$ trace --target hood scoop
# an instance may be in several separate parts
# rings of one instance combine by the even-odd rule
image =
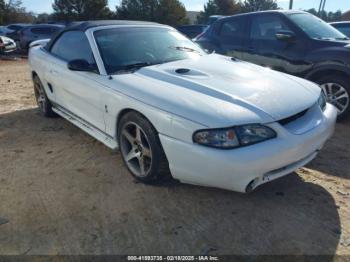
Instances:
[[[183,75],[190,73],[191,70],[186,68],[180,68],[178,69],[177,69],[174,71],[178,74],[185,74]]]
[[[173,75],[181,76],[194,77],[209,77],[209,75],[205,73],[198,70],[195,70],[187,68],[175,68],[166,70],[164,70]]]

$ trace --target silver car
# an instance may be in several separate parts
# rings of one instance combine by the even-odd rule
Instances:
[[[10,53],[16,50],[16,45],[15,41],[9,38],[4,36],[0,36],[0,55],[1,55],[5,54]]]

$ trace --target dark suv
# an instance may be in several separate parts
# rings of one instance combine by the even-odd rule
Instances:
[[[181,26],[177,27],[177,30],[181,32],[181,33],[185,35],[189,38],[192,39],[196,37],[202,33],[204,32],[207,27],[207,25],[183,25],[185,26]]]
[[[204,34],[194,40],[207,50],[231,56],[254,63],[311,80],[319,84],[327,95],[328,101],[337,107],[340,119],[350,114],[349,98],[350,90],[350,41],[346,36],[322,20],[308,13],[300,11],[266,11],[237,15],[220,19],[208,28]]]
[[[47,24],[37,24],[39,25],[34,25],[26,27],[20,30],[18,34],[19,34],[20,49],[27,51],[29,48],[30,43],[37,40],[45,39],[49,39],[53,36],[52,35],[59,31],[63,29],[64,27],[63,25]]]
[[[22,24],[11,24],[5,27],[9,30],[6,35],[6,36],[12,39],[18,44],[19,40],[19,34],[18,36],[19,31],[28,26],[30,26],[30,24],[26,24],[20,23]]]

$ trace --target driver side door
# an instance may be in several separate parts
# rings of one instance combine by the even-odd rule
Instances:
[[[90,65],[95,65],[95,59],[88,40],[84,32],[78,31],[67,31],[56,41],[49,52],[51,53],[51,60],[52,65],[47,69],[47,78],[51,85],[56,98],[55,103],[59,106],[73,114],[101,131],[105,131],[104,110],[104,104],[101,100],[101,95],[104,87],[98,83],[99,75],[98,71],[94,72],[89,72],[71,71],[68,67],[68,62],[74,60],[86,60]]]
[[[277,39],[276,34],[282,31],[287,31],[293,33],[294,30],[283,16],[279,14],[258,14],[260,15],[251,16],[250,21],[250,38],[247,44],[247,49],[244,55],[243,59],[259,65],[268,67],[272,69],[292,74],[298,74],[299,71],[303,71],[304,62],[303,61],[303,57],[305,53],[305,43],[299,39],[296,34],[294,39],[288,40],[283,40]]]

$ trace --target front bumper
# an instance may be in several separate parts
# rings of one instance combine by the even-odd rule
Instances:
[[[5,53],[9,53],[15,51],[16,49],[16,44],[7,44],[5,45],[0,47],[1,52]]]
[[[292,172],[310,162],[317,154],[324,144],[333,134],[338,111],[332,105],[327,104],[325,111],[318,114],[317,119],[313,119],[317,125],[310,130],[301,134],[294,134],[278,123],[273,123],[269,125],[279,134],[277,138],[254,145],[246,147],[229,150],[223,150],[210,148],[177,140],[160,134],[160,139],[169,163],[171,172],[174,178],[186,183],[221,188],[241,192],[245,192],[253,190],[260,185],[276,179]]]

